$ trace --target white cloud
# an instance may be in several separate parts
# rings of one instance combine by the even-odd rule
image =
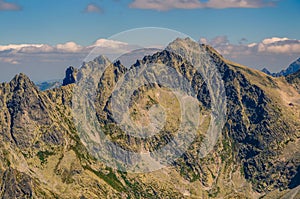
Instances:
[[[121,50],[125,50],[132,47],[127,43],[119,41],[104,39],[99,39],[91,45],[83,46],[80,45],[72,41],[61,44],[53,45],[53,46],[46,44],[18,44],[0,45],[0,53],[2,53],[6,52],[11,54],[24,53],[77,53],[86,53],[90,51],[92,49],[96,47],[99,49],[109,50],[113,51],[114,50],[118,51]]]
[[[274,2],[270,0],[269,1],[261,0],[209,0],[205,1],[197,0],[135,0],[128,6],[131,8],[145,9],[149,9],[161,11],[165,11],[173,9],[189,9],[210,8],[222,9],[227,8],[256,8],[270,6],[274,6]]]
[[[14,49],[13,52],[16,53],[22,53],[26,54],[25,53],[29,54],[38,53],[46,53],[55,52],[55,48],[49,45],[45,44],[39,44],[35,45],[28,45],[19,49]]]
[[[242,44],[238,44],[238,45],[230,43],[226,36],[218,36],[209,41],[207,39],[203,38],[200,39],[200,44],[203,41],[219,50],[221,54],[229,54],[233,55],[238,53],[239,54],[262,53],[282,54],[286,54],[299,53],[299,57],[300,55],[300,40],[285,38],[286,37],[281,38],[277,37],[267,38],[258,43]]]
[[[99,39],[96,41],[91,45],[86,47],[86,50],[89,51],[89,55],[85,58],[85,62],[93,60],[96,57],[100,55],[104,55],[113,61],[114,60],[123,54],[126,53],[130,52],[134,50],[142,48],[142,47],[136,45],[130,44],[123,42],[114,40],[104,39]]]
[[[274,38],[264,39],[261,43],[257,44],[259,53],[260,52],[271,53],[282,54],[286,54],[299,53],[300,55],[300,40],[285,38],[284,38],[272,37]]]
[[[51,46],[47,44],[14,44],[4,45],[0,45],[0,53],[6,51],[8,51],[14,54],[19,53],[72,53],[79,52],[84,48],[74,42],[68,42],[63,44],[58,44],[54,46]]]
[[[0,57],[0,62],[2,62],[12,64],[14,65],[19,64],[19,61],[16,60],[12,58],[2,57]]]
[[[78,68],[82,63],[82,62],[91,60],[100,55],[104,55],[113,60],[123,54],[137,48],[137,47],[123,42],[105,39],[100,39],[89,45],[80,45],[72,41],[55,45],[43,44],[18,44],[0,45],[0,70],[2,71],[0,74],[0,81],[8,81],[17,73],[23,72],[27,74],[35,81],[43,81],[49,79],[56,79],[64,77],[64,71],[66,67],[71,65]]]
[[[99,6],[95,4],[88,4],[84,11],[84,12],[89,13],[102,13],[103,11],[103,9]]]
[[[56,45],[56,49],[59,51],[68,52],[79,52],[83,49],[82,46],[79,45],[74,42],[68,42],[64,44],[60,44]]]
[[[210,42],[205,38],[201,38],[200,37],[199,42],[203,44],[208,44]]]
[[[282,38],[276,37],[271,37],[273,38],[268,38],[263,40],[262,43],[266,45],[281,41],[286,41],[290,39],[286,38]]]
[[[300,53],[300,42],[296,43],[290,44],[276,45],[267,46],[265,50],[271,53],[283,54],[287,53],[289,54],[296,53]]]
[[[258,8],[268,6],[272,6],[275,4],[271,2],[273,1],[255,0],[209,0],[205,5],[206,7],[211,8],[216,8],[220,9],[227,8]]]
[[[257,45],[257,43],[251,43],[246,46],[250,48],[251,48]]]
[[[263,39],[263,40],[257,43],[248,43],[232,44],[226,36],[220,36],[209,40],[206,38],[201,38],[200,43],[208,44],[212,46],[218,50],[221,54],[234,56],[235,55],[247,55],[255,53],[270,54],[287,54],[296,53],[300,54],[300,40],[285,38],[275,37]],[[24,54],[45,53],[43,54],[52,53],[86,53],[90,52],[93,48],[97,47],[99,50],[99,52],[105,51],[110,52],[117,51],[115,52],[127,51],[131,49],[136,49],[137,47],[124,42],[105,39],[99,39],[91,45],[83,46],[71,41],[66,43],[54,45],[53,46],[46,44],[18,44],[0,45],[0,53],[6,53],[11,55],[18,54]]]
[[[229,42],[228,38],[226,37],[228,36],[219,36],[214,38],[210,41],[211,45],[216,46],[223,45],[227,45]]]
[[[86,46],[82,46],[72,41],[61,44],[54,45],[42,44],[18,44],[0,45],[0,63],[13,64],[25,63],[33,61],[42,62],[53,58],[56,62],[60,62],[62,60],[78,60],[80,57],[81,63],[88,54],[90,58],[94,58],[100,55],[105,55],[108,57],[114,54],[121,54],[132,50],[137,48],[136,46],[130,45],[124,42],[117,41],[105,39],[99,39],[92,44]]]
[[[103,39],[98,39],[92,46],[98,47],[111,48],[119,48],[123,46],[124,48],[124,46],[128,46],[128,44],[127,43],[113,40]]]
[[[30,47],[40,47],[44,44],[10,44],[8,45],[3,45],[1,46],[0,44],[0,51],[13,50],[19,50],[23,48]]]
[[[210,40],[203,38],[200,39],[200,44],[203,41],[213,47],[228,59],[252,67],[260,69],[263,67],[266,67],[272,71],[279,71],[285,67],[294,60],[300,57],[300,40],[285,38],[287,37],[274,37],[263,39],[262,41],[255,43],[245,43],[233,44],[229,42],[226,36],[220,36]]]
[[[6,2],[5,0],[0,0],[0,11],[18,11],[22,9],[21,6],[18,5],[18,4]]]
[[[191,9],[200,8],[204,5],[197,0],[155,0],[157,1],[149,0],[134,0],[129,6],[130,8],[149,9],[158,10],[163,11],[173,9]]]

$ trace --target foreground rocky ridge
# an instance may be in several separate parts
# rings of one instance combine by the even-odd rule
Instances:
[[[0,84],[0,149],[1,198],[145,198],[256,198],[260,197],[279,198],[297,191],[299,184],[299,167],[300,163],[299,144],[300,123],[299,118],[299,94],[297,90],[297,76],[289,78],[287,82],[284,78],[274,78],[258,71],[227,61],[209,46],[202,45],[201,48],[207,52],[219,70],[225,85],[227,100],[227,119],[221,136],[213,151],[203,158],[198,158],[197,150],[201,144],[201,135],[192,144],[188,151],[169,167],[151,173],[135,174],[117,171],[106,166],[91,156],[79,139],[73,120],[71,110],[74,84],[67,83],[63,87],[42,92],[23,74],[18,75],[9,83]],[[111,63],[105,57],[98,57],[93,61],[85,64],[78,73],[79,78],[103,63],[108,67],[99,81],[97,108],[98,121],[105,127],[107,135],[122,147],[129,150],[138,151],[142,149],[151,151],[164,145],[174,136],[172,118],[163,133],[146,140],[128,137],[118,128],[111,114],[111,94],[116,83],[130,70],[119,62]],[[177,73],[186,77],[197,94],[203,112],[210,114],[210,97],[207,85],[189,62],[177,54],[167,51],[162,51],[138,61],[133,67],[149,63],[164,63],[174,68]],[[139,89],[138,94],[131,100],[142,102],[131,108],[139,110],[135,114],[139,115],[150,101],[157,100],[154,96],[155,92],[164,92],[160,85],[150,85]],[[175,40],[169,47],[169,51],[179,49],[182,44],[196,45],[188,40]],[[76,70],[69,70],[67,80],[73,83],[76,78],[71,72]]]

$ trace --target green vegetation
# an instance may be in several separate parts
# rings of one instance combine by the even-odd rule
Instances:
[[[213,198],[217,197],[220,192],[220,187],[216,186],[214,188],[209,191],[208,196],[212,198]]]
[[[240,168],[240,172],[242,176],[246,176],[245,175],[244,167],[242,165]]]
[[[191,182],[193,182],[197,181],[200,177],[200,175],[195,173],[192,169],[192,168],[185,166],[182,165],[180,169],[180,172],[181,176],[185,177],[186,178]]]
[[[3,149],[3,153],[5,161],[7,166],[10,167],[11,163],[9,159],[9,151],[5,149]]]
[[[123,185],[119,180],[115,174],[113,172],[111,168],[108,168],[109,172],[108,174],[104,174],[103,172],[94,170],[90,167],[86,165],[87,166],[83,166],[83,168],[90,171],[100,178],[104,180],[106,182],[113,188],[117,191],[122,192],[126,190]]]
[[[47,162],[47,158],[52,155],[54,155],[54,152],[51,152],[47,150],[45,151],[39,151],[37,154],[37,155],[41,162],[41,164],[45,164]]]

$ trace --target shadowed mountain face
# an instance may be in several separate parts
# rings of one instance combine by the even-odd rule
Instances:
[[[298,70],[298,71],[294,73],[287,76],[286,79],[288,82],[294,86],[296,90],[300,93],[300,70]]]
[[[58,88],[62,86],[62,84],[60,80],[53,80],[51,81],[41,82],[35,83],[38,88],[42,91],[48,90],[51,89]]]
[[[186,45],[199,45],[187,39],[173,41],[167,49],[137,61],[131,68],[124,67],[121,62],[112,63],[103,56],[83,65],[79,72],[69,69],[62,87],[51,90],[41,91],[23,74],[18,75],[9,83],[0,84],[0,174],[1,198],[152,198],[257,198],[261,196],[268,198],[279,198],[297,194],[299,184],[300,146],[299,142],[300,116],[299,74],[290,75],[286,78],[274,78],[263,73],[226,60],[209,46],[200,45],[201,50],[207,53],[211,61],[215,64],[223,80],[227,99],[227,117],[222,133],[212,151],[205,157],[199,158],[198,154],[205,132],[209,126],[210,118],[206,116],[212,112],[212,101],[210,91],[207,84],[191,63],[176,53]],[[95,106],[98,121],[106,136],[122,148],[131,151],[153,151],[164,146],[175,136],[178,125],[179,105],[168,89],[159,84],[148,84],[137,88],[130,100],[129,110],[132,120],[141,125],[147,124],[147,120],[141,120],[148,111],[157,104],[162,104],[166,111],[166,123],[160,133],[145,139],[126,135],[118,126],[113,114],[112,94],[116,84],[130,72],[144,64],[161,63],[168,65],[179,75],[183,76],[195,92],[201,111],[202,124],[197,136],[184,154],[174,161],[169,166],[154,172],[138,174],[116,171],[94,157],[81,141],[73,119],[72,106],[72,96],[76,87],[75,80],[81,81],[100,67],[107,67],[100,79],[93,79],[98,85]],[[125,154],[124,159],[131,161]]]
[[[65,78],[63,80],[63,84],[61,85],[65,86],[69,84],[75,83],[76,81],[76,77],[77,69],[73,68],[75,67],[69,66],[71,67],[67,68]]]

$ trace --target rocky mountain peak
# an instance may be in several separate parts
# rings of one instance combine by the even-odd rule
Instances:
[[[118,60],[112,65],[117,69],[123,71],[127,70],[125,69],[126,67],[122,64],[120,60]]]
[[[164,63],[172,61],[176,61],[176,60],[180,62],[183,61],[183,58],[179,55],[171,51],[166,50],[162,50],[164,51],[158,52],[152,55],[146,56],[141,60],[143,64],[148,63],[156,63],[160,61],[160,62]]]
[[[93,72],[106,66],[110,64],[111,64],[111,62],[108,58],[103,55],[101,55],[88,62],[83,62],[83,63],[79,71],[78,72],[78,76],[77,74],[78,81],[86,74],[93,74]]]
[[[21,90],[25,90],[29,88],[32,88],[36,89],[36,86],[35,85],[25,74],[21,73],[17,75],[10,81],[10,83],[9,84],[12,91]]]
[[[177,39],[170,43],[166,48],[166,50],[171,51],[175,51],[180,49],[181,48],[188,48],[192,49],[199,48],[199,44],[198,43],[193,41],[191,38],[187,38],[183,39],[181,38],[177,38]]]
[[[200,44],[197,42],[188,37],[183,39],[182,38],[178,38],[172,42],[167,46],[166,50],[173,51],[174,51],[179,48],[183,48],[195,49],[200,48],[202,50],[210,51],[219,54],[216,50],[212,47],[206,44]]]
[[[106,62],[110,62],[110,60],[104,55],[100,55],[97,57],[92,61],[97,62],[101,64],[102,64]]]
[[[193,56],[194,58],[195,54],[195,53],[200,54],[195,56],[202,56],[208,55],[208,57],[215,58],[219,60],[220,61],[221,60],[226,61],[222,58],[224,57],[212,47],[208,45],[204,44],[200,44],[197,42],[196,42],[189,38],[181,39],[182,38],[177,38],[177,39],[170,43],[166,48],[167,51],[173,52],[180,55],[184,57],[189,57]]]

